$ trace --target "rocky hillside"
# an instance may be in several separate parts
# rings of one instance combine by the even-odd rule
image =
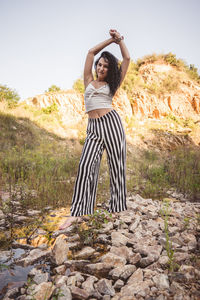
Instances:
[[[143,63],[138,69],[137,74],[133,83],[131,81],[131,75],[129,80],[131,87],[131,93],[129,88],[129,92],[127,96],[126,90],[128,90],[125,82],[114,98],[113,103],[114,108],[119,112],[124,119],[133,116],[138,119],[151,118],[159,119],[163,116],[171,114],[178,117],[185,118],[191,118],[196,121],[200,120],[200,85],[195,81],[190,79],[189,75],[184,70],[180,70],[176,67],[162,60],[157,60],[159,61]],[[39,108],[46,108],[56,103],[59,110],[62,116],[62,121],[68,125],[73,125],[80,121],[84,116],[84,99],[83,94],[79,93],[74,90],[67,90],[58,92],[41,94],[25,100],[27,104],[33,105]]]

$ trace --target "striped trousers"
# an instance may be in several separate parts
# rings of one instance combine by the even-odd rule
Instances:
[[[89,118],[87,128],[87,136],[83,147],[77,174],[72,201],[71,210],[71,216],[78,216],[90,214],[93,214],[96,198],[97,185],[100,165],[101,160],[104,149],[106,149],[109,168],[110,180],[110,191],[109,212],[119,212],[127,209],[126,202],[126,139],[124,130],[120,116],[115,110],[113,110],[98,118]]]

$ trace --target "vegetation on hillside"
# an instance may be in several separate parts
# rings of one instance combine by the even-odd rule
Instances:
[[[16,106],[16,105],[20,99],[20,97],[17,92],[13,89],[10,88],[5,85],[0,84],[0,102],[5,101],[7,102],[8,106],[8,107],[12,108],[12,107]]]
[[[47,205],[51,205],[55,207],[70,205],[72,196],[74,183],[77,171],[80,155],[75,149],[69,152],[68,142],[40,127],[34,122],[26,118],[12,116],[11,114],[0,112],[0,182],[3,189],[11,192],[16,198],[20,195],[22,203],[25,207],[41,208]],[[166,192],[170,187],[191,196],[191,199],[196,199],[200,194],[200,152],[192,148],[187,148],[183,147],[171,152],[169,156],[164,153],[158,154],[155,150],[140,151],[140,157],[130,153],[127,157],[127,182],[128,192],[136,192],[145,197],[161,199],[167,196]],[[99,180],[97,199],[98,203],[109,199],[109,173],[105,155],[104,154],[101,166]]]
[[[52,93],[56,92],[61,91],[61,88],[55,85],[51,85],[48,89],[48,90],[44,92],[47,92]]]

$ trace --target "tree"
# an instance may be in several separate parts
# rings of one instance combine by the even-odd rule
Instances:
[[[55,85],[51,85],[48,89],[48,90],[44,92],[54,92],[61,91],[60,87],[58,87]]]
[[[84,79],[80,78],[76,80],[73,85],[73,89],[76,91],[81,92],[79,93],[84,93],[84,85],[83,80]]]
[[[20,99],[20,97],[17,92],[13,89],[10,88],[5,85],[1,85],[0,83],[0,102],[5,101],[7,101],[9,106],[10,107],[11,107],[15,106]]]

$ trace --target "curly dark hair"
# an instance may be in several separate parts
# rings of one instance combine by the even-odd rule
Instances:
[[[95,62],[95,70],[96,72],[97,65],[100,59],[103,58],[108,62],[108,72],[107,76],[105,80],[109,85],[111,93],[114,97],[114,95],[120,84],[121,76],[121,67],[118,66],[118,60],[114,55],[107,51],[103,51],[100,56]],[[97,76],[97,71],[96,74]]]

